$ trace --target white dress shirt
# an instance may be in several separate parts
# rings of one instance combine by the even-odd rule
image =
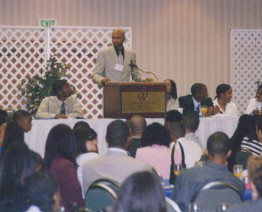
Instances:
[[[178,143],[179,141],[182,146],[184,151],[184,152],[186,168],[190,168],[194,167],[195,164],[200,157],[202,153],[202,150],[200,146],[195,141],[187,139],[188,138],[182,137],[178,139],[176,143],[175,150],[179,151],[182,159],[182,154],[181,149]],[[176,161],[175,162],[176,164],[180,164]]]
[[[225,111],[222,109],[218,103],[218,100],[216,99],[214,100],[213,101],[214,107],[217,106],[219,107],[221,113],[227,116],[231,116],[231,117],[233,116],[234,117],[238,115],[238,112],[236,104],[232,102],[230,102],[226,104],[226,108]]]
[[[254,110],[261,110],[262,106],[262,102],[258,102],[256,98],[252,98],[249,102],[249,103],[246,109],[245,114],[252,114]]]
[[[179,105],[178,101],[171,96],[171,97],[168,101],[166,106],[166,110],[167,112],[171,110],[176,110],[178,107],[179,109]]]
[[[55,118],[56,114],[60,114],[61,106],[63,102],[60,100],[55,96],[50,96],[45,98],[44,98],[41,103],[36,114],[36,117],[39,118]],[[70,118],[83,117],[82,110],[80,103],[78,101],[76,96],[70,96],[64,101],[65,105],[65,111],[68,117]]]
[[[99,157],[98,153],[92,152],[87,152],[89,153],[80,154],[76,159],[76,161],[78,166],[77,173],[78,179],[80,183],[82,189],[82,193],[84,199],[85,195],[83,191],[83,180],[82,167],[84,163],[92,159]]]

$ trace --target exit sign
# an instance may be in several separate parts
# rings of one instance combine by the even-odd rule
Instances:
[[[54,31],[54,27],[56,26],[56,19],[51,18],[49,19],[44,19],[40,18],[42,19],[38,19],[38,26],[41,27],[41,31],[42,31],[46,30],[44,29],[50,27],[50,29]]]

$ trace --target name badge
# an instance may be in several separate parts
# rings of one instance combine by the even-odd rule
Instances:
[[[114,69],[121,72],[123,71],[124,66],[120,64],[116,63]]]

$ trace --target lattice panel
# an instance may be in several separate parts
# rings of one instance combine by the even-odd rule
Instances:
[[[8,28],[0,29],[0,96],[0,108],[6,108],[25,109],[25,99],[21,97],[19,86],[23,78],[29,78],[27,77],[33,76],[37,73],[41,75],[43,72],[45,65],[45,34],[39,30],[22,28],[18,29]]]
[[[42,73],[46,65],[45,55],[56,55],[57,59],[72,66],[68,72],[69,82],[75,86],[77,90],[82,96],[80,100],[86,118],[102,118],[102,89],[93,83],[91,78],[93,69],[95,64],[98,50],[111,45],[111,33],[113,28],[89,27],[80,27],[76,28],[64,27],[57,27],[54,31],[46,30],[42,32],[38,29],[22,29],[25,31],[23,36],[20,36],[21,29],[0,29],[0,36],[1,53],[3,50],[3,55],[0,55],[0,67],[4,71],[1,75],[0,95],[3,100],[0,104],[0,108],[5,108],[10,107],[14,109],[25,108],[25,103],[21,96],[21,94],[18,90],[17,86],[21,81],[25,77],[31,76],[37,73]],[[131,28],[125,28],[126,32],[126,40],[125,45],[131,48]],[[9,45],[6,40],[11,40]],[[12,43],[11,37],[13,37],[14,42]],[[12,50],[17,53],[13,55]],[[15,44],[15,50],[12,49]],[[19,64],[23,63],[24,67]],[[41,58],[39,55],[41,51]],[[23,57],[20,56],[22,53]]]
[[[232,30],[231,33],[231,83],[233,90],[233,100],[237,105],[240,112],[243,113],[245,110],[250,99],[255,97],[256,92],[257,88],[255,82],[262,79],[262,30],[244,30],[241,29],[237,30]]]

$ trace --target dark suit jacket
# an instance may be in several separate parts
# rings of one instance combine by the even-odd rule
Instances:
[[[194,108],[194,104],[192,95],[186,95],[188,96],[183,96],[179,97],[178,102],[179,100],[179,107],[182,108],[183,108],[183,115],[186,115],[190,113],[195,112]],[[207,97],[207,98],[201,101],[201,105],[203,105],[209,107],[213,107],[213,102],[211,98]]]

